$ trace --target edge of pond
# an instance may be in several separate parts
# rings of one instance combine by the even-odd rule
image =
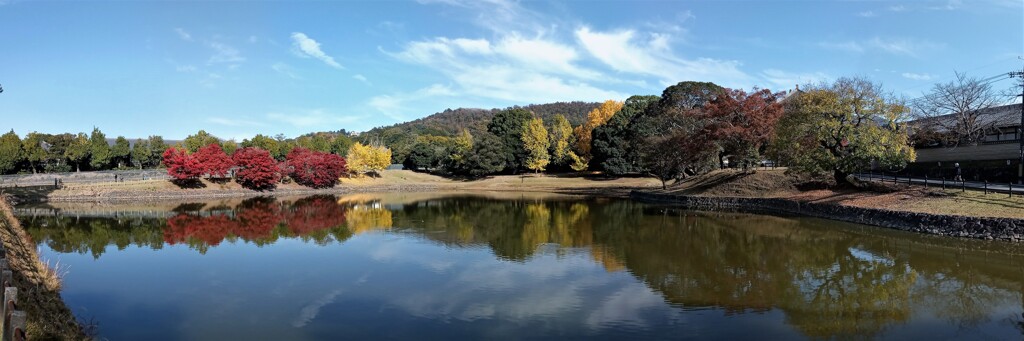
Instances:
[[[876,226],[899,230],[944,236],[1017,242],[1024,241],[1024,219],[943,215],[882,209],[856,207],[832,204],[806,202],[777,198],[711,197],[653,193],[633,190],[628,196],[637,201],[673,204],[689,209],[712,211],[737,211],[775,214],[784,213]]]

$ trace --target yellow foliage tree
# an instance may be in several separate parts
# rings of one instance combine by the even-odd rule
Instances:
[[[548,128],[549,136],[551,159],[555,165],[564,165],[568,160],[570,151],[570,139],[574,130],[568,120],[563,115],[559,114],[554,116],[550,123]]]
[[[604,124],[616,113],[622,109],[624,103],[612,100],[607,100],[598,107],[588,113],[588,120],[583,124],[575,128],[574,132],[576,136],[576,146],[577,156],[582,159],[585,164],[592,158],[591,149],[592,131],[596,128]]]
[[[526,161],[527,168],[536,172],[543,171],[550,161],[548,150],[549,144],[548,133],[541,118],[533,118],[528,123],[522,134],[521,138],[528,155]]]
[[[377,145],[364,145],[357,142],[351,146],[346,157],[347,167],[353,174],[360,175],[370,173],[378,173],[388,167],[391,161],[391,150],[386,147]]]

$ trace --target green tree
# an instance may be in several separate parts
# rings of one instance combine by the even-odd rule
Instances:
[[[90,153],[91,157],[90,162],[90,166],[94,169],[98,170],[107,169],[111,162],[111,151],[108,143],[105,134],[100,131],[99,128],[94,128],[90,136]]]
[[[71,166],[67,164],[66,151],[76,136],[69,133],[62,134],[49,134],[45,136],[44,141],[47,147],[47,156],[44,165],[44,169],[48,172],[67,172],[71,171]]]
[[[132,147],[131,154],[131,161],[134,166],[140,169],[144,168],[152,162],[151,158],[152,154],[150,150],[149,142],[147,140],[137,139]]]
[[[609,174],[620,175],[644,171],[637,153],[632,143],[632,137],[629,125],[633,118],[647,111],[659,101],[659,96],[632,96],[626,100],[621,110],[613,115],[605,124],[595,128],[592,134],[592,163],[599,169]]]
[[[34,175],[37,171],[40,165],[47,160],[47,150],[43,147],[45,135],[37,132],[30,132],[22,142],[22,149],[24,153],[26,161],[29,163],[29,167],[32,171]]]
[[[502,139],[490,133],[481,135],[479,140],[474,142],[472,152],[467,159],[468,169],[468,173],[475,176],[482,176],[496,173],[501,171],[507,166],[507,155],[510,153],[507,148]]]
[[[246,139],[241,142],[241,147],[246,148],[257,148],[268,151],[271,155],[276,157],[279,153],[278,141],[271,137],[266,136],[261,134],[259,134],[250,139]]]
[[[778,124],[777,137],[772,145],[773,153],[795,171],[812,174],[831,174],[839,184],[846,182],[849,174],[869,166],[873,160],[884,167],[902,167],[915,159],[916,155],[910,144],[904,121],[909,110],[902,102],[883,92],[881,86],[863,78],[840,78],[833,83],[814,86],[790,99]]]
[[[349,149],[354,143],[353,139],[347,135],[339,134],[331,141],[330,152],[339,155],[346,155]]]
[[[1,136],[0,137],[0,174],[13,173],[24,160],[25,156],[23,152],[21,139],[12,129],[11,131]]]
[[[221,145],[221,141],[217,138],[211,135],[204,130],[199,130],[196,134],[187,136],[183,142],[185,148],[191,153],[195,153],[198,149],[206,146],[210,144],[214,144]]]
[[[570,123],[564,115],[558,114],[553,117],[548,127],[550,147],[549,148],[549,153],[551,157],[551,163],[556,166],[565,166],[570,160],[568,153],[571,152],[571,140],[573,129]]]
[[[161,166],[163,153],[168,149],[168,145],[165,142],[162,136],[156,135],[152,135],[148,137],[148,147],[150,151],[150,155],[149,159],[148,166],[153,167],[157,167]]]
[[[65,156],[70,163],[74,164],[76,172],[80,172],[81,166],[83,164],[88,164],[90,156],[91,150],[90,140],[85,133],[78,133],[76,137],[71,142],[67,149],[65,151]]]
[[[231,139],[230,140],[224,141],[222,146],[222,150],[229,156],[233,155],[235,151],[239,148],[238,144],[235,140]]]
[[[528,154],[522,141],[521,137],[526,126],[533,116],[529,111],[519,108],[511,108],[497,113],[492,119],[487,127],[487,131],[501,139],[506,151],[505,160],[505,168],[513,171],[517,171],[524,166]]]
[[[114,145],[111,149],[111,158],[113,163],[117,165],[117,168],[124,168],[130,164],[130,157],[131,153],[130,142],[126,138],[122,136],[118,136],[115,141]]]
[[[310,150],[322,152],[331,152],[331,142],[327,135],[322,133],[318,133],[311,136],[303,136],[296,139],[297,146]]]
[[[467,174],[469,169],[468,164],[468,159],[473,150],[473,137],[467,129],[463,129],[462,132],[452,139],[452,142],[449,146],[442,166],[450,173],[457,174]]]
[[[548,137],[548,132],[545,128],[542,118],[533,118],[528,123],[521,136],[522,143],[527,151],[527,156],[525,163],[527,168],[533,170],[537,173],[544,170],[550,161],[549,158],[548,148],[550,144]]]

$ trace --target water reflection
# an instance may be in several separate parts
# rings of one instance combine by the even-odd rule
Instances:
[[[934,238],[821,220],[740,214],[705,214],[611,199],[529,199],[503,200],[464,196],[389,199],[370,195],[338,197],[320,196],[292,200],[250,199],[233,206],[206,204],[182,204],[163,214],[108,217],[88,216],[67,209],[59,214],[38,214],[39,210],[19,210],[33,238],[56,252],[86,254],[99,261],[113,244],[119,251],[131,246],[154,249],[183,244],[202,255],[226,243],[266,246],[285,240],[353,248],[346,241],[363,234],[410,237],[452,250],[486,249],[500,262],[525,264],[527,268],[498,268],[465,261],[456,255],[422,250],[418,244],[390,244],[374,236],[370,259],[379,262],[403,260],[440,275],[428,277],[439,282],[416,288],[429,297],[388,297],[389,303],[417,316],[448,324],[452,318],[468,323],[492,319],[520,321],[525,316],[553,317],[589,312],[574,324],[595,326],[620,325],[672,332],[682,328],[679,321],[701,315],[690,314],[713,308],[732,323],[746,323],[752,336],[762,335],[775,313],[781,313],[785,324],[806,337],[818,339],[843,338],[954,336],[1008,337],[1021,334],[1024,249],[1012,244]],[[291,327],[303,328],[343,295],[346,290],[325,287],[291,322]],[[606,272],[574,274],[581,258]],[[607,286],[625,274],[644,286]],[[644,309],[660,310],[657,319]],[[529,281],[552,282],[546,287]],[[452,278],[453,268],[464,270]],[[724,334],[732,325],[715,332]]]

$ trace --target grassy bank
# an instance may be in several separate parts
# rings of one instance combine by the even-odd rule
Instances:
[[[598,176],[556,175],[516,175],[496,176],[472,180],[451,179],[433,175],[403,170],[387,170],[376,178],[342,179],[340,185],[327,189],[312,189],[292,183],[282,184],[272,191],[255,191],[243,188],[234,182],[218,183],[202,180],[202,185],[197,188],[181,188],[166,180],[153,180],[69,185],[58,190],[50,186],[7,188],[7,192],[22,202],[59,201],[136,201],[148,199],[159,200],[182,198],[223,198],[274,195],[339,194],[361,192],[473,191],[506,191],[545,192],[575,194],[595,194],[624,196],[631,190],[657,187],[658,181],[647,178],[621,178],[611,179]]]
[[[7,261],[13,272],[14,283],[18,290],[18,307],[28,313],[28,323],[27,332],[30,340],[78,340],[87,338],[78,322],[61,298],[59,292],[61,283],[58,273],[39,257],[34,244],[13,215],[10,207],[4,198],[0,195],[0,238],[5,248]]]
[[[822,188],[809,179],[786,174],[784,170],[759,170],[753,173],[747,173],[731,170],[722,170],[691,178],[671,186],[666,190],[654,190],[649,192],[682,195],[718,197],[773,198],[789,199],[804,202],[824,203],[847,206],[944,215],[1024,219],[1024,198],[1016,197],[1011,198],[1006,194],[986,194],[976,191],[944,190],[934,187],[883,184],[872,186],[874,190],[859,190],[851,188]]]

